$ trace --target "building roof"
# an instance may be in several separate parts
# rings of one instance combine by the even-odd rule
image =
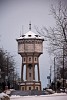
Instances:
[[[44,38],[36,34],[31,31],[30,31],[25,34],[19,37],[17,40],[24,39],[44,39]]]

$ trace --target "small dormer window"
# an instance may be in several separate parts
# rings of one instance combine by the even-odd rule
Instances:
[[[38,37],[38,35],[34,35],[37,37]]]
[[[30,37],[31,37],[31,35],[27,35]]]
[[[25,35],[22,35],[23,38]]]

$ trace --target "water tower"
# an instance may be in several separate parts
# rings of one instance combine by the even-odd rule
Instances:
[[[31,31],[31,24],[29,24],[29,32],[28,32],[25,34],[21,36],[17,39],[16,39],[18,43],[18,54],[20,54],[22,58],[22,62],[21,73],[21,78],[20,89],[24,91],[25,90],[33,90],[38,89],[36,90],[41,90],[41,84],[40,77],[39,62],[39,57],[43,52],[43,43],[44,39],[40,36],[36,34]],[[37,75],[36,75],[35,74],[35,67],[38,67],[36,68],[37,70]],[[37,76],[38,79],[36,81],[36,77]],[[25,80],[24,78],[25,75]]]

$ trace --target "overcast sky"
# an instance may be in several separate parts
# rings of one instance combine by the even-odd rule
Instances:
[[[6,50],[8,50],[6,51],[11,53],[9,54],[15,55],[16,65],[17,68],[19,73],[20,73],[21,65],[21,56],[17,54],[17,46],[16,37],[17,39],[20,35],[20,30],[22,33],[22,25],[23,27],[23,32],[24,34],[29,31],[29,23],[31,20],[32,26],[32,31],[36,33],[37,33],[35,29],[34,28],[35,25],[39,27],[40,29],[43,26],[49,27],[49,26],[53,27],[55,22],[53,18],[50,14],[50,12],[51,4],[55,5],[59,4],[56,2],[60,0],[1,0],[0,1],[0,47],[2,47]],[[40,60],[40,74],[42,83],[42,87],[48,86],[47,85],[47,76],[49,75],[49,71],[51,63],[50,57],[47,51],[46,46],[47,46],[45,40],[44,42],[44,53],[41,55]],[[66,5],[67,1],[67,0],[65,0],[64,1]],[[63,0],[61,0],[62,2]]]

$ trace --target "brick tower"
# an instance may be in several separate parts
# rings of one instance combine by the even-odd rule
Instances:
[[[25,34],[21,36],[17,39],[16,39],[18,43],[18,53],[21,55],[22,59],[21,75],[21,78],[20,89],[24,91],[25,90],[34,90],[32,89],[36,90],[34,89],[41,90],[41,84],[40,77],[39,62],[39,57],[43,52],[43,43],[44,39],[40,36],[36,34],[31,31],[31,24],[29,24],[29,32],[28,32]],[[37,67],[37,75],[36,75],[35,74],[35,67]],[[37,76],[38,79],[36,81],[36,77]],[[25,80],[24,78],[25,75]]]

